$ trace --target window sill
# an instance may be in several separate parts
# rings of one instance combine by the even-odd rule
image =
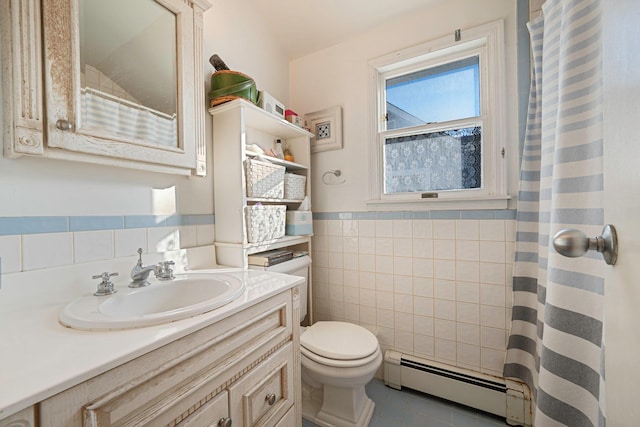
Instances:
[[[474,210],[489,209],[493,210],[502,209],[507,209],[508,205],[508,201],[512,198],[510,195],[494,195],[490,196],[461,198],[435,198],[431,199],[413,198],[373,199],[366,202],[367,206],[379,206],[386,210],[441,210]]]

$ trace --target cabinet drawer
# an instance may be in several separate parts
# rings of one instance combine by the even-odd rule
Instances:
[[[235,426],[247,427],[252,426],[275,426],[276,424],[293,404],[293,358],[292,343],[288,343],[282,347],[249,372],[229,389],[229,393],[232,419]]]
[[[196,411],[177,424],[176,427],[191,427],[212,426],[218,426],[220,420],[224,419],[229,417],[228,402],[228,395],[227,391],[223,391]]]

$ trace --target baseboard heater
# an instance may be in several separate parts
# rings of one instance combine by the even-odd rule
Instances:
[[[386,385],[396,389],[404,387],[419,391],[505,418],[508,424],[513,425],[532,426],[532,404],[531,393],[526,385],[512,380],[492,376],[400,353],[395,351],[386,350],[384,361],[384,380]]]

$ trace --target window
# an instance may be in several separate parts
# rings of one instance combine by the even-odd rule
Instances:
[[[456,42],[452,36],[413,47],[370,61],[372,89],[378,102],[373,112],[375,127],[372,133],[376,146],[372,162],[372,202],[406,202],[438,199],[453,200],[485,199],[490,200],[503,199],[506,208],[505,174],[503,153],[504,141],[504,54],[502,30],[502,21],[462,32],[463,38]]]
[[[390,130],[433,123],[439,123],[463,118],[476,117],[480,115],[480,97],[479,56],[475,56],[389,78],[385,80],[386,100],[386,129]]]

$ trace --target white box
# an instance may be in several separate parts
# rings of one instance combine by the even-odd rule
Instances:
[[[284,104],[279,101],[272,96],[268,93],[264,91],[260,91],[258,98],[258,106],[268,112],[280,118],[285,119],[285,109]]]
[[[313,234],[313,220],[311,211],[286,211],[286,224],[285,231],[286,235],[309,235]]]

